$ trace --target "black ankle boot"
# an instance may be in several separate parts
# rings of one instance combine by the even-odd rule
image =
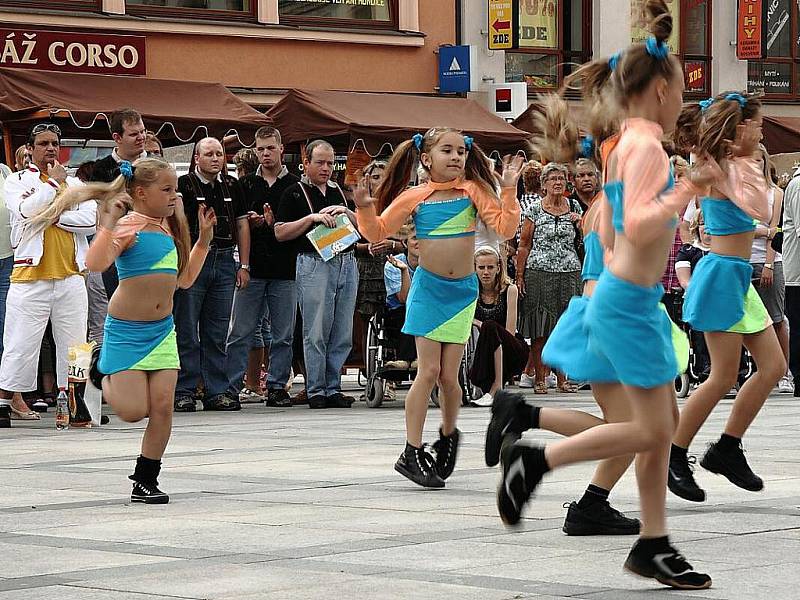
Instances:
[[[2,404],[0,407],[0,428],[11,428],[11,411],[10,406],[6,404]]]
[[[97,345],[92,350],[89,371],[89,380],[94,387],[102,391],[102,381],[105,375],[101,373],[98,366],[100,357],[101,346]]]
[[[703,468],[713,473],[726,477],[731,483],[745,490],[756,492],[763,490],[764,486],[763,480],[752,471],[745,457],[741,442],[725,445],[720,442],[709,444],[708,449],[700,463]]]
[[[417,484],[423,487],[434,488],[441,488],[445,486],[445,482],[437,473],[434,459],[425,449],[425,444],[421,448],[417,448],[407,443],[406,447],[395,464],[395,470]]]
[[[136,467],[133,475],[128,477],[134,482],[131,494],[131,502],[138,502],[148,504],[165,504],[169,502],[169,496],[159,489],[157,479],[160,473],[161,461],[147,458],[141,455],[137,459]]]
[[[453,473],[456,462],[460,438],[460,431],[456,428],[449,436],[445,436],[440,428],[439,433],[439,439],[433,445],[433,449],[436,454],[436,470],[441,479],[445,480]]]

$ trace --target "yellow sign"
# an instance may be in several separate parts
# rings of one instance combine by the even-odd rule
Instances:
[[[558,48],[558,0],[518,0],[522,6],[520,10],[520,33],[519,46],[526,48]]]
[[[517,47],[518,7],[519,0],[488,0],[488,27],[489,33],[488,48],[491,50],[509,50]]]
[[[632,43],[642,42],[652,35],[648,28],[649,21],[646,9],[645,11],[646,0],[631,0],[631,39]],[[679,25],[680,21],[680,0],[665,0],[673,19],[673,31],[667,43],[671,53],[676,54],[680,51],[679,33],[680,29]]]

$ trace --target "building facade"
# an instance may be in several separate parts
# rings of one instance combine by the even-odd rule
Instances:
[[[520,29],[519,48],[512,50],[488,50],[489,20],[488,1],[462,0],[464,8],[463,31],[464,42],[479,47],[477,66],[482,84],[476,95],[486,94],[494,83],[525,82],[531,100],[536,93],[556,90],[575,67],[593,57],[610,56],[630,43],[647,37],[644,0],[507,0],[506,4],[517,3]],[[796,0],[770,0],[763,3],[766,22],[766,58],[758,61],[738,60],[736,54],[738,26],[736,0],[667,0],[676,26],[668,45],[683,63],[687,99],[700,99],[728,90],[744,90],[764,92],[766,115],[800,116],[800,13],[800,3]]]
[[[24,36],[38,32],[41,40],[54,33],[74,35],[77,42],[62,41],[42,53],[42,62],[32,68],[39,68],[101,73],[107,64],[114,63],[113,74],[145,75],[152,78],[220,82],[253,106],[269,106],[289,88],[306,88],[434,94],[437,83],[436,49],[443,44],[453,44],[457,38],[456,13],[453,2],[422,0],[0,0],[0,24],[5,44],[0,66],[26,68]],[[107,46],[132,46],[139,52],[136,70],[124,67],[132,63],[132,52],[116,53]],[[109,34],[120,37],[116,44],[106,39]],[[138,44],[126,43],[126,36],[134,36]],[[94,43],[93,36],[103,36],[103,43]]]

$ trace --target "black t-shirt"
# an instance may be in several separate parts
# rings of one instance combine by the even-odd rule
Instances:
[[[683,267],[688,263],[691,272],[693,273],[698,263],[709,252],[691,244],[683,244],[676,255],[675,262],[676,268]]]
[[[120,175],[120,170],[119,165],[112,155],[109,155],[96,161],[92,168],[92,172],[90,181],[99,182],[110,183]]]
[[[293,280],[295,276],[295,253],[290,242],[278,242],[275,238],[273,226],[251,227],[251,247],[250,254],[251,276],[260,279],[280,279]],[[239,182],[243,191],[247,210],[262,214],[264,204],[268,203],[276,216],[282,196],[286,189],[299,181],[298,177],[287,172],[276,180],[272,186],[258,173],[244,177]]]
[[[194,172],[178,178],[178,190],[183,196],[184,209],[189,225],[192,243],[196,242],[199,236],[198,223],[198,208],[200,201],[215,210],[217,221],[212,242],[212,246],[223,249],[233,247],[236,242],[236,230],[238,218],[246,217],[248,211],[241,187],[237,181],[226,175],[222,175],[223,179],[205,184]]]
[[[312,213],[306,198],[300,186],[305,190],[313,208],[313,213],[318,213],[327,206],[341,205],[348,206],[345,198],[339,187],[328,183],[325,196],[315,185],[307,185],[299,182],[286,189],[282,197],[276,217],[276,222],[282,222],[287,223],[297,221]],[[295,255],[301,252],[317,253],[313,246],[305,235],[318,224],[313,224],[299,236],[290,242]]]

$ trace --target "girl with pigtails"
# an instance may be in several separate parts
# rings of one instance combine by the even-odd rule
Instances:
[[[640,535],[625,561],[625,570],[677,589],[704,589],[712,585],[710,576],[696,571],[668,539],[665,500],[669,447],[679,417],[673,382],[679,368],[673,344],[671,323],[660,302],[664,290],[660,284],[677,224],[676,215],[698,191],[719,173],[719,166],[703,157],[681,181],[674,184],[660,138],[674,128],[681,106],[684,83],[681,63],[670,54],[666,42],[674,25],[664,0],[647,0],[653,35],[643,43],[634,44],[610,60],[593,61],[576,71],[575,78],[596,91],[586,98],[593,110],[606,111],[596,103],[609,101],[608,110],[622,110],[620,137],[606,164],[608,179],[599,203],[598,230],[603,246],[613,248],[586,307],[585,320],[590,348],[604,358],[628,397],[632,415],[629,421],[601,424],[546,446],[526,446],[512,433],[505,434],[501,447],[502,478],[497,492],[498,511],[505,524],[518,525],[525,504],[548,471],[573,463],[635,454],[642,521]]]
[[[172,314],[173,296],[176,288],[190,288],[200,271],[212,238],[216,218],[213,210],[201,206],[198,212],[200,238],[191,250],[188,226],[177,190],[177,176],[173,168],[161,159],[143,158],[132,164],[124,160],[120,165],[121,175],[109,184],[95,183],[69,189],[45,212],[31,220],[47,222],[50,214],[89,199],[98,201],[97,233],[87,253],[86,264],[91,271],[102,272],[115,263],[119,274],[120,285],[109,300],[102,347],[94,349],[89,381],[103,392],[103,396],[122,420],[133,423],[149,417],[134,472],[129,478],[133,481],[131,501],[152,504],[167,504],[170,498],[157,487],[161,461],[171,433],[174,392],[180,367]]]
[[[474,270],[475,231],[478,217],[504,239],[512,238],[519,224],[520,210],[516,197],[516,185],[524,162],[521,156],[504,158],[500,199],[495,192],[496,180],[487,157],[472,139],[456,129],[436,127],[399,145],[386,168],[385,177],[373,198],[363,180],[355,191],[359,231],[370,241],[385,239],[399,230],[411,215],[414,220],[420,258],[407,300],[406,319],[402,332],[416,337],[418,371],[405,403],[407,445],[395,465],[395,470],[422,487],[442,487],[455,468],[460,435],[455,423],[463,398],[457,375],[464,347],[470,334],[478,295],[478,283]],[[438,439],[433,445],[435,460],[425,449],[422,438],[429,396],[438,381],[442,418]],[[410,189],[406,189],[417,161],[430,176],[428,183]],[[380,215],[376,214],[376,205],[387,207]]]
[[[700,103],[696,113],[698,134],[695,154],[710,156],[720,164],[721,172],[699,195],[707,233],[711,235],[711,250],[698,264],[686,292],[683,315],[694,330],[703,331],[711,359],[710,376],[688,399],[682,411],[670,454],[669,489],[686,500],[705,501],[705,492],[695,481],[687,452],[693,439],[714,408],[737,381],[741,346],[746,345],[756,363],[758,369],[739,389],[721,437],[709,446],[699,464],[705,469],[725,477],[735,485],[749,491],[763,490],[763,480],[752,471],[744,455],[741,440],[785,370],[786,364],[769,314],[751,282],[752,270],[750,259],[757,222],[768,220],[768,186],[763,173],[759,143],[761,136],[761,102],[756,96],[742,92],[728,92]]]
[[[498,464],[503,436],[510,433],[519,439],[526,430],[541,429],[568,436],[608,422],[625,422],[631,419],[630,402],[608,360],[590,347],[586,328],[585,315],[591,295],[604,268],[604,249],[600,242],[598,232],[600,202],[593,202],[583,218],[582,229],[585,251],[581,277],[584,283],[583,294],[572,298],[544,346],[541,357],[544,363],[575,380],[590,383],[593,395],[603,414],[602,419],[584,411],[528,405],[523,394],[501,391],[495,397],[486,436],[485,459],[488,467]],[[598,465],[594,477],[579,501],[570,503],[563,527],[566,535],[637,535],[640,530],[640,520],[627,517],[610,505],[607,497],[633,461],[633,453],[605,459]],[[576,128],[569,118],[568,106],[560,95],[551,94],[541,99],[542,109],[536,129],[544,133],[534,138],[534,146],[543,159],[571,162],[579,155],[594,158],[598,152],[593,142],[584,137],[578,145]],[[612,129],[596,132],[602,136],[599,153],[605,156],[617,139]],[[588,98],[593,90],[589,87],[583,93]]]

